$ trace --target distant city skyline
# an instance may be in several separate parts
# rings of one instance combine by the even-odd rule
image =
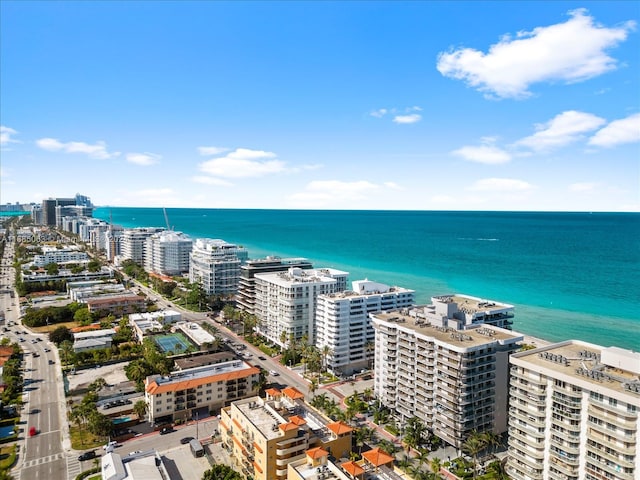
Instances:
[[[637,2],[153,2],[24,2],[5,0],[0,3],[0,203],[27,203],[84,192],[98,206],[308,209],[581,211],[640,211],[640,15]]]

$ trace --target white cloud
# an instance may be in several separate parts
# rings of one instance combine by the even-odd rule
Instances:
[[[4,126],[0,126],[0,146],[6,145],[10,143],[20,143],[19,141],[12,138],[12,136],[18,133],[16,130],[9,127]]]
[[[142,153],[129,153],[125,156],[127,161],[141,166],[150,166],[159,162],[162,157],[159,155],[148,152]]]
[[[417,114],[413,113],[415,114],[401,115],[395,115],[392,121],[399,124],[410,124],[418,122],[423,118],[420,114]]]
[[[527,147],[537,151],[552,149],[564,146],[579,140],[583,135],[596,129],[606,122],[605,120],[592,114],[572,110],[563,112],[557,115],[545,124],[539,124],[535,126],[536,133],[517,141],[514,145]]]
[[[529,87],[536,83],[561,81],[567,83],[581,82],[617,68],[617,61],[605,52],[626,40],[628,33],[635,28],[635,23],[630,21],[619,27],[607,28],[595,23],[583,8],[569,12],[570,17],[566,22],[537,28],[530,32],[518,32],[515,39],[507,35],[490,47],[487,53],[471,48],[462,48],[438,54],[437,69],[444,76],[465,81],[470,86],[491,96],[503,98],[523,98],[530,95]]]
[[[588,144],[603,147],[612,147],[620,144],[640,142],[640,112],[623,119],[613,121],[599,131],[589,139]]]
[[[592,192],[598,185],[597,183],[593,182],[578,182],[569,185],[569,191],[574,192],[582,193],[583,192]]]
[[[205,156],[214,155],[218,155],[222,153],[226,152],[229,150],[228,148],[211,146],[202,146],[197,148],[200,155]]]
[[[401,186],[394,182],[385,182],[382,184],[388,188],[396,190],[401,190],[403,189]]]
[[[370,111],[370,115],[377,118],[381,118],[382,117],[388,113],[388,110],[385,108],[380,108],[382,109],[375,110],[371,112]]]
[[[485,178],[477,181],[467,189],[473,191],[486,191],[494,193],[502,193],[525,192],[530,190],[534,187],[527,182],[522,180],[506,178]]]
[[[317,208],[334,207],[343,208],[356,201],[366,200],[371,192],[379,190],[382,186],[366,181],[360,181],[348,182],[337,180],[329,180],[325,181],[312,181],[306,186],[304,191],[295,193],[289,197],[289,202],[298,208]]]
[[[82,142],[74,142],[74,141],[65,143],[53,138],[43,138],[36,141],[36,145],[43,150],[52,151],[61,151],[65,153],[78,153],[85,154],[91,158],[98,159],[108,159],[118,157],[120,152],[109,153],[105,142],[99,141],[93,145]]]
[[[233,186],[233,183],[227,181],[219,178],[206,176],[193,176],[192,179],[193,182],[208,185],[224,186],[228,187],[229,186]]]
[[[468,161],[485,164],[494,165],[508,163],[512,157],[508,152],[492,145],[480,145],[478,146],[465,146],[452,152],[451,153]]]
[[[382,118],[388,114],[393,115],[392,122],[399,124],[410,124],[418,122],[422,119],[422,115],[414,112],[419,112],[423,110],[420,106],[414,105],[415,106],[406,107],[402,109],[396,108],[386,109],[388,108],[380,108],[369,113],[369,115],[378,118]]]
[[[239,148],[222,157],[216,158],[204,162],[199,165],[200,170],[205,173],[214,177],[233,178],[242,178],[257,177],[284,172],[286,171],[285,162],[276,159],[276,153],[257,150],[252,150],[243,148]]]

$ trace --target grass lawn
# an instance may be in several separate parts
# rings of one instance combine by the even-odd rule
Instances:
[[[32,331],[38,333],[43,333],[47,334],[51,332],[57,328],[61,326],[65,326],[70,329],[74,328],[78,326],[78,322],[63,322],[61,323],[47,325],[40,327],[35,327],[31,328]]]
[[[70,435],[72,448],[78,450],[84,450],[96,448],[103,445],[107,442],[104,437],[94,435],[85,429],[84,428],[81,432],[76,425],[70,425]]]
[[[0,470],[7,470],[12,467],[15,462],[16,458],[16,445],[14,444],[12,445],[4,446],[0,447]]]

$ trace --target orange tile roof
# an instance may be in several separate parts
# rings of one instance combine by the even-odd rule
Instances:
[[[195,388],[201,385],[221,381],[227,381],[241,378],[245,378],[252,375],[257,375],[260,373],[260,369],[256,367],[249,368],[225,373],[216,374],[177,382],[173,382],[158,384],[154,379],[148,384],[145,389],[147,393],[154,395],[159,393],[174,392],[188,389],[189,388]]]
[[[69,330],[73,333],[78,333],[88,331],[98,330],[101,328],[100,325],[91,324],[93,325],[75,327]]]
[[[339,422],[335,422],[328,424],[327,425],[327,429],[328,428],[337,435],[339,436],[353,431],[353,428],[341,421],[337,421]]]
[[[299,399],[303,399],[304,398],[304,394],[302,393],[294,387],[287,387],[283,390],[283,394],[293,400]]]
[[[279,428],[283,431],[287,431],[295,429],[299,428],[298,427],[296,424],[289,422],[281,424],[280,423]]]
[[[390,463],[394,461],[394,457],[389,455],[378,447],[363,453],[362,455],[364,459],[376,467]]]
[[[356,463],[357,462],[352,461],[348,461],[340,465],[343,470],[344,470],[352,476],[357,476],[362,474],[366,470]]]
[[[304,425],[308,422],[301,417],[296,415],[289,417],[289,422],[293,423],[297,425]]]
[[[325,450],[320,447],[316,447],[306,451],[307,458],[308,457],[313,459],[317,459],[328,456],[329,452]]]
[[[270,388],[265,390],[265,393],[271,397],[276,397],[281,395],[281,393],[279,389],[275,388]]]

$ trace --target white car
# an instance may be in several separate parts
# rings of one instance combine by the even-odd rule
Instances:
[[[113,449],[117,446],[117,442],[115,441],[109,441],[108,444],[104,445],[103,448],[104,450],[109,451],[113,451]]]
[[[274,370],[270,370],[270,375],[275,376],[279,376],[279,373],[278,372]]]

